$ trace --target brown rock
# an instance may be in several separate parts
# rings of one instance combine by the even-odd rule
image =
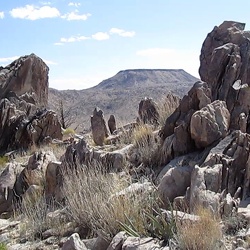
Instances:
[[[230,114],[226,107],[226,103],[222,101],[217,100],[210,104],[209,104],[200,110],[195,112],[192,116],[190,124],[190,130],[192,139],[194,140],[197,148],[201,148],[206,147],[216,141],[220,139],[225,137],[229,128],[230,120]]]
[[[2,214],[4,212],[11,211],[13,207],[12,207],[14,195],[13,189],[14,191],[14,185],[18,176],[22,170],[22,167],[17,163],[9,163],[3,171],[0,176],[0,214]]]
[[[146,124],[146,123],[153,124],[158,124],[159,116],[159,114],[157,110],[157,106],[155,102],[150,98],[146,98],[142,100],[141,100],[139,104],[139,109],[138,113],[141,121]]]
[[[230,128],[235,129],[241,129],[238,120],[241,113],[249,114],[249,108],[248,101],[250,97],[249,87],[250,81],[250,70],[248,66],[250,62],[249,52],[250,54],[249,43],[249,32],[244,30],[245,24],[233,21],[225,21],[219,26],[214,28],[207,36],[202,46],[200,58],[201,63],[199,71],[201,80],[206,81],[211,87],[212,97],[212,101],[217,100],[225,101],[231,116]]]
[[[116,127],[116,123],[115,116],[114,115],[110,115],[108,122],[108,125],[110,133],[113,134],[114,130],[115,132],[117,128]]]
[[[105,138],[109,137],[108,136],[108,132],[105,121],[104,119],[102,110],[97,110],[97,108],[95,108],[93,114],[93,116],[91,116],[91,127],[93,138],[94,141],[96,145],[98,145],[102,146],[104,142]]]

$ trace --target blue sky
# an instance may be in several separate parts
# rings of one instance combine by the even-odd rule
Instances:
[[[0,7],[0,28],[2,32],[0,42],[0,65],[7,65],[17,57],[34,53],[43,59],[50,68],[50,86],[59,89],[84,89],[95,85],[105,79],[115,75],[118,71],[126,69],[143,68],[181,68],[198,77],[199,55],[201,46],[208,32],[225,20],[234,20],[250,24],[250,1],[210,0],[211,1],[187,0],[84,0],[80,1],[62,0],[39,1],[29,0],[15,0],[3,1]]]

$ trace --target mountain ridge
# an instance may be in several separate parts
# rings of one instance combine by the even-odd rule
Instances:
[[[80,125],[80,129],[89,128],[90,124],[90,117],[95,107],[102,109],[106,117],[112,114],[116,116],[118,122],[123,124],[134,121],[137,116],[139,101],[145,97],[149,97],[158,101],[170,92],[180,97],[184,96],[195,82],[199,79],[191,75],[182,69],[129,69],[119,71],[116,75],[104,80],[95,86],[87,89],[77,90],[58,90],[50,88],[49,91],[49,107],[52,109],[57,110],[59,101],[62,100],[66,110],[70,109],[72,114],[76,117],[76,125]]]

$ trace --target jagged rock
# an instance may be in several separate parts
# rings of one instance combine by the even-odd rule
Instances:
[[[30,157],[27,165],[20,174],[15,184],[15,193],[20,197],[24,194],[31,185],[36,185],[42,187],[43,187],[44,183],[46,170],[48,165],[51,161],[56,161],[56,159],[53,153],[49,151],[50,152],[36,152]]]
[[[117,128],[116,127],[116,123],[115,116],[114,115],[110,115],[109,119],[108,120],[108,125],[110,133],[113,134],[114,130],[115,132]]]
[[[215,26],[213,30],[208,34],[202,46],[200,58],[201,63],[199,71],[201,80],[205,81],[211,86],[212,100],[219,100],[226,101],[227,107],[231,115],[231,119],[230,128],[235,129],[241,129],[238,120],[241,113],[249,114],[249,101],[250,95],[249,88],[250,70],[248,66],[250,61],[249,52],[250,54],[249,41],[249,32],[244,30],[246,24],[233,21],[224,21],[219,27]]]
[[[198,81],[194,85],[188,93],[188,95],[184,96],[180,103],[179,107],[167,118],[165,124],[159,132],[159,134],[163,141],[162,150],[161,148],[162,153],[161,154],[164,159],[163,163],[167,163],[175,157],[189,153],[195,150],[195,144],[191,137],[190,130],[190,123],[192,115],[198,110],[204,107],[211,102],[211,91],[208,85],[204,82]]]
[[[13,190],[16,180],[23,169],[19,163],[8,163],[8,164],[1,174],[0,177],[0,215],[4,212],[12,210],[13,207],[12,207],[14,195],[15,195]]]
[[[114,236],[110,244],[107,249],[108,250],[121,250],[122,248],[122,246],[124,242],[128,236],[126,236],[126,232],[122,232],[124,231],[120,232]]]
[[[62,137],[61,126],[55,113],[46,109],[48,98],[48,68],[42,60],[33,54],[20,58],[4,68],[0,72],[0,152],[10,150],[23,148],[26,149],[34,144],[37,145],[44,143],[49,139],[61,139]]]
[[[171,202],[178,196],[185,195],[186,190],[190,185],[192,168],[188,166],[177,166],[169,169],[166,173],[162,178],[158,187],[158,189],[161,199],[165,204],[169,204],[169,202]],[[165,167],[168,168],[168,166]]]
[[[26,102],[35,104],[39,107],[46,107],[48,102],[48,75],[49,69],[47,65],[43,62],[41,58],[37,57],[34,53],[30,55],[21,57],[11,63],[11,64],[0,70],[0,99],[4,98],[10,94],[14,92],[19,98],[25,100]]]
[[[108,246],[110,245],[110,241],[105,238],[102,234],[98,232],[98,237],[96,239],[92,249],[95,250],[107,250]]]
[[[157,110],[157,106],[155,102],[150,98],[146,98],[142,100],[141,100],[139,104],[139,108],[138,112],[140,120],[144,123],[154,124],[158,124],[159,116],[159,114]]]
[[[206,147],[216,141],[226,136],[229,127],[230,121],[230,114],[226,106],[226,102],[216,100],[212,103],[207,105],[198,111],[193,114],[191,119],[190,126],[191,137],[195,142],[197,148],[202,148]]]
[[[50,161],[52,162],[49,162],[47,167],[46,169],[45,178],[46,184],[45,195],[47,200],[50,200],[54,198],[58,201],[61,200],[61,191],[60,186],[62,182],[62,172],[60,171],[61,167],[61,162],[54,161]]]
[[[102,110],[97,110],[97,108],[95,108],[93,114],[93,116],[91,116],[91,127],[93,138],[94,141],[96,145],[102,146],[104,142],[105,138],[109,137],[108,136],[108,132],[104,118]]]
[[[87,248],[83,242],[81,240],[78,234],[77,233],[73,233],[75,234],[72,234],[64,244],[63,243],[62,250],[87,250]]]
[[[123,169],[125,162],[133,145],[129,145],[124,148],[110,152],[107,152],[102,150],[98,150],[94,148],[90,149],[89,145],[82,139],[78,143],[68,146],[64,155],[61,160],[62,162],[62,168],[66,167],[67,168],[75,169],[80,166],[85,165],[90,166],[97,163],[106,168],[106,170],[114,170],[118,171]]]

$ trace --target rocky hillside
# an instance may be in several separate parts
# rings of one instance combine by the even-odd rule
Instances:
[[[189,74],[183,70],[167,69],[137,69],[135,70],[126,70],[118,72],[115,76],[105,80],[96,86],[85,90],[66,90],[60,91],[53,89],[49,89],[49,105],[52,109],[57,110],[60,100],[62,100],[66,110],[70,110],[70,114],[74,117],[75,122],[73,127],[80,124],[78,131],[90,128],[89,118],[96,106],[102,109],[106,117],[110,117],[111,113],[115,115],[119,124],[123,124],[134,121],[138,115],[138,103],[145,97],[150,97],[159,101],[170,91],[175,94],[181,97],[188,92],[190,88],[198,79]]]
[[[232,21],[225,21],[210,32],[202,45],[200,71],[201,81],[197,81],[180,101],[176,97],[169,95],[169,103],[176,101],[177,108],[165,117],[163,127],[159,122],[159,115],[155,102],[146,98],[139,103],[139,120],[121,128],[116,127],[115,118],[110,116],[107,128],[102,110],[95,109],[91,118],[91,132],[88,136],[72,135],[66,140],[50,140],[46,147],[36,148],[25,155],[14,155],[15,159],[11,158],[1,158],[0,191],[0,249],[21,250],[28,249],[97,250],[129,250],[155,249],[164,250],[228,250],[250,250],[250,89],[250,47],[249,32],[244,31],[245,24]],[[21,113],[16,111],[15,116],[5,116],[12,113],[14,105],[23,103],[22,96],[13,98],[13,93],[3,99],[9,110],[1,121],[5,129]],[[35,121],[27,132],[36,134],[36,128],[40,126],[38,114]],[[51,125],[54,121],[42,119],[45,125]],[[0,137],[8,139],[9,134],[2,133]],[[37,60],[45,67],[38,57],[31,56],[33,60]],[[8,105],[7,98],[16,102]],[[22,125],[17,131],[23,131]],[[4,82],[5,87],[9,82]]]

